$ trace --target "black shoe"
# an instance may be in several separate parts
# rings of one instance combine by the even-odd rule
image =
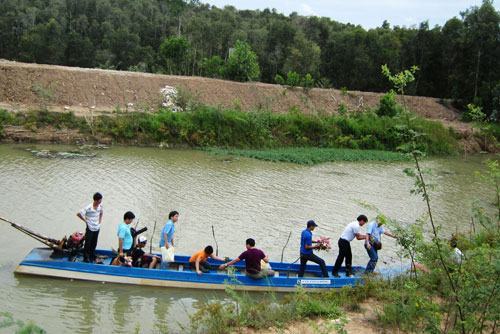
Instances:
[[[346,277],[352,277],[355,276],[351,273],[346,273]]]
[[[338,277],[336,278],[340,277],[337,272],[332,272],[332,276],[334,277]]]

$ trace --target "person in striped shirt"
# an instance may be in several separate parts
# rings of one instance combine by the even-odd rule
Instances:
[[[93,196],[93,202],[79,211],[77,215],[86,225],[85,241],[84,248],[84,262],[95,262],[96,260],[95,250],[97,245],[98,237],[103,215],[102,200],[103,196],[97,191]]]

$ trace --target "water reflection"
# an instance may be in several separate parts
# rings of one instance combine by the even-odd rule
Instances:
[[[16,301],[24,304],[24,313],[32,315],[32,319],[50,332],[66,332],[81,333],[104,332],[99,330],[106,328],[106,332],[121,333],[129,333],[134,331],[137,326],[142,332],[161,331],[167,328],[174,330],[186,325],[190,313],[192,313],[198,302],[216,298],[222,299],[226,297],[224,292],[212,292],[182,289],[168,289],[111,284],[105,284],[94,282],[73,281],[49,278],[40,278],[21,275],[15,275],[16,298],[22,296],[22,300]],[[54,321],[47,322],[47,318]]]

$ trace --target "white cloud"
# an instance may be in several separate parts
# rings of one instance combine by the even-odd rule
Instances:
[[[302,3],[300,7],[302,8],[301,13],[302,15],[311,16],[318,16],[318,15],[312,8],[312,7],[307,4],[303,3]]]

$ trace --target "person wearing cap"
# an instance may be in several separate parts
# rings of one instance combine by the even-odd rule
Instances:
[[[311,245],[315,242],[312,239],[312,232],[318,225],[312,220],[307,221],[307,228],[302,231],[301,235],[300,258],[300,266],[299,270],[298,277],[303,277],[305,270],[306,264],[309,260],[319,265],[321,269],[323,277],[328,277],[328,270],[327,272],[325,261],[313,253],[313,249],[319,249],[320,245]]]
[[[160,259],[160,257],[150,254],[145,253],[143,249],[146,245],[147,241],[146,237],[142,236],[138,236],[137,240],[137,244],[131,252],[132,264],[133,267],[138,267],[142,268],[146,267],[150,269],[155,268],[157,264]]]
[[[346,226],[338,242],[339,248],[339,254],[336,260],[332,273],[333,277],[339,277],[338,272],[345,258],[346,272],[346,276],[351,278],[352,274],[352,255],[350,243],[355,237],[358,240],[368,240],[368,236],[359,232],[360,227],[364,225],[369,219],[364,215],[358,215],[357,220],[350,223]]]
[[[212,246],[208,244],[204,249],[200,250],[191,256],[189,260],[190,265],[192,269],[196,270],[197,274],[199,275],[210,272],[211,267],[207,260],[210,256],[210,258],[224,262],[226,260],[213,254],[214,251]]]

